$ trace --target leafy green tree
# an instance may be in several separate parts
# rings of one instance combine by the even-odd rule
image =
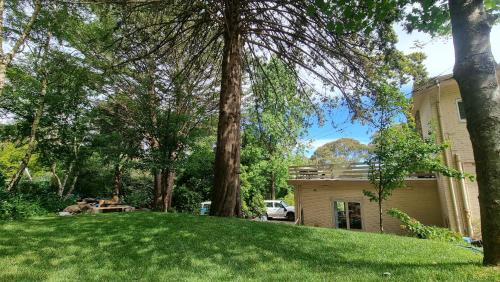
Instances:
[[[413,174],[419,172],[436,172],[451,177],[464,177],[461,173],[444,165],[440,156],[448,144],[439,144],[431,137],[423,139],[414,127],[412,118],[408,115],[408,123],[394,124],[401,112],[408,113],[409,103],[405,97],[398,91],[381,93],[375,97],[373,123],[377,130],[372,142],[372,149],[367,160],[369,168],[368,178],[373,185],[374,190],[364,190],[363,192],[370,200],[378,203],[380,233],[384,232],[383,223],[383,202],[391,196],[394,190],[405,187],[405,180]]]
[[[35,149],[37,141],[37,136],[41,118],[44,113],[47,92],[49,80],[49,62],[48,58],[50,49],[50,40],[52,36],[50,32],[44,32],[42,43],[36,52],[33,53],[35,65],[24,65],[24,69],[19,68],[13,73],[18,76],[19,80],[23,80],[29,83],[28,87],[21,85],[13,85],[8,90],[10,95],[16,97],[21,97],[26,93],[35,101],[28,106],[37,105],[34,113],[30,112],[29,115],[32,118],[30,124],[30,132],[27,138],[27,144],[26,151],[16,172],[15,172],[6,188],[7,192],[15,189],[21,178],[26,168]],[[18,109],[17,105],[8,101],[6,97],[2,97],[2,108],[11,107],[6,110],[12,112]],[[27,89],[30,90],[35,90],[37,94],[33,95],[29,92],[23,91]]]
[[[5,83],[6,72],[8,68],[12,63],[17,54],[22,50],[37,20],[39,20],[39,15],[42,9],[42,0],[37,0],[33,1],[32,10],[31,15],[26,15],[25,12],[31,10],[25,6],[30,1],[14,0],[5,2],[4,0],[0,0],[0,95],[2,94]],[[11,46],[9,51],[4,50],[5,46]],[[9,44],[4,44],[5,42]]]
[[[370,146],[361,143],[357,140],[350,138],[340,138],[340,139],[327,143],[317,148],[311,157],[311,161],[322,164],[333,164],[337,165],[344,166],[348,164],[353,163],[364,161],[367,157],[370,149]]]
[[[245,181],[242,180],[242,185],[253,183],[264,196],[268,196],[272,199],[276,199],[277,194],[286,194],[290,188],[287,183],[289,159],[300,149],[299,139],[303,138],[309,125],[311,115],[315,113],[316,107],[310,99],[299,90],[299,82],[290,68],[282,61],[276,57],[271,57],[267,62],[261,59],[254,60],[249,67],[254,68],[251,78],[252,82],[251,95],[243,106],[243,126],[242,158],[241,162],[242,168],[242,177],[246,177]]]

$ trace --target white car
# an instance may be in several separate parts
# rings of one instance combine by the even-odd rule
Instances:
[[[293,221],[295,218],[295,210],[294,206],[290,206],[283,201],[281,200],[265,200],[266,210],[267,215],[266,213],[267,218],[285,218],[288,220]]]

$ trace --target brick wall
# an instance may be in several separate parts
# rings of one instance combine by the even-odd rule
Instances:
[[[456,169],[459,167],[455,161],[455,154],[460,157],[464,171],[475,176],[475,165],[471,141],[466,126],[466,122],[460,119],[457,105],[457,101],[461,99],[458,84],[452,78],[440,81],[440,88],[434,85],[423,87],[417,92],[413,93],[414,105],[414,115],[419,111],[424,137],[429,130],[433,130],[437,136],[439,142],[445,141],[451,145],[447,153],[450,166]],[[465,181],[465,198],[461,193],[459,180],[451,180],[455,196],[458,212],[456,217],[454,210],[450,182],[447,177],[438,177],[438,192],[440,199],[444,224],[454,230],[466,231],[466,217],[464,207],[464,201],[467,201],[471,212],[471,220],[475,235],[480,234],[480,217],[478,195],[478,187],[476,182]],[[439,120],[437,104],[439,91],[442,128],[445,140],[441,140],[439,133]],[[498,74],[500,80],[500,72]]]
[[[367,197],[363,195],[363,189],[371,189],[371,184],[365,180],[352,181],[354,180],[298,180],[289,182],[295,187],[296,193],[296,210],[299,222],[303,219],[304,225],[327,227],[334,227],[333,202],[337,200],[357,202],[361,203],[361,211],[363,230],[371,232],[378,232],[379,217],[378,210],[378,204],[374,202],[370,202]],[[384,209],[395,207],[404,211],[410,215],[425,224],[432,225],[443,226],[443,222],[437,188],[437,184],[435,179],[411,180],[407,181],[408,188],[396,190],[390,198],[384,205]],[[401,233],[400,222],[384,213],[384,227],[387,232],[396,233]],[[303,208],[303,218],[299,217]]]

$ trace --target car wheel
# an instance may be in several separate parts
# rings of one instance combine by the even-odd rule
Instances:
[[[266,214],[266,218],[268,219],[272,219],[267,213]]]
[[[287,220],[292,221],[296,220],[295,219],[294,213],[290,212],[286,215]]]

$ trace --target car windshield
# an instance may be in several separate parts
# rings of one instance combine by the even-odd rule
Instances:
[[[289,206],[286,202],[282,201],[281,203],[284,207],[288,207]]]

